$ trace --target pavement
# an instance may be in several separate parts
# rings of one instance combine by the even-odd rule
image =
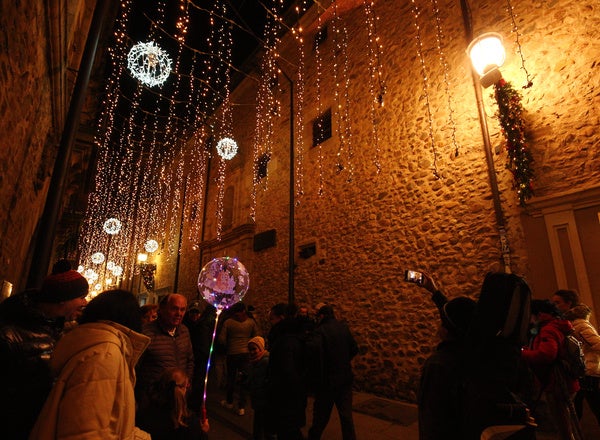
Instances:
[[[419,440],[417,413],[417,405],[409,403],[382,398],[367,393],[355,392],[353,398],[353,415],[357,439],[362,440]],[[224,390],[214,390],[208,393],[206,405],[208,418],[225,424],[232,430],[244,438],[251,439],[253,414],[251,408],[246,408],[246,414],[242,416],[237,415],[235,411],[221,406],[220,402],[225,396]],[[584,411],[584,415],[581,422],[584,440],[591,440],[600,439],[600,427],[586,404]],[[322,440],[342,440],[341,430],[337,413],[334,409],[327,427],[322,436]],[[558,435],[550,428],[541,426],[536,433],[538,440],[558,440]],[[312,419],[312,409],[313,399],[309,396],[307,410],[307,426],[302,430],[306,438]],[[215,437],[211,435],[211,440],[229,440]],[[502,435],[492,437],[496,440],[503,439]]]
[[[353,405],[355,409],[353,415],[357,439],[399,440],[418,440],[417,405],[380,398],[370,394],[354,392]],[[247,407],[245,416],[238,416],[234,410],[223,408],[219,403],[224,397],[224,393],[218,391],[207,394],[207,417],[216,419],[220,422],[228,424],[230,428],[250,439],[252,431],[252,410]],[[327,427],[322,436],[322,440],[342,440],[339,418],[335,409],[334,409]],[[312,409],[313,399],[309,397],[307,408],[307,425],[303,430],[305,437],[312,421]],[[211,437],[211,440],[227,440],[225,439],[218,439]],[[365,414],[368,412],[374,415]]]

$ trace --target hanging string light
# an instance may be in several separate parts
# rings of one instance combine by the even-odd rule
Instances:
[[[380,153],[377,110],[384,106],[384,97],[386,89],[383,78],[382,57],[382,53],[383,49],[377,31],[377,23],[379,18],[374,12],[374,2],[368,0],[364,2],[364,10],[368,36],[367,42],[367,46],[369,73],[369,78],[368,82],[370,98],[369,114],[371,125],[371,140],[375,153],[374,162],[377,174],[381,172],[382,167],[380,159]]]
[[[445,39],[442,27],[442,23],[440,15],[440,11],[437,0],[431,0],[432,7],[435,19],[436,29],[436,40],[440,62],[443,69],[443,75],[448,112],[448,123],[451,129],[451,133],[452,143],[454,147],[454,154],[456,158],[459,154],[459,145],[456,138],[457,127],[454,118],[455,112],[452,101],[452,95],[450,91],[449,68],[446,56],[444,50],[444,43]]]
[[[433,117],[429,97],[429,84],[428,75],[423,52],[423,45],[421,35],[421,28],[419,24],[419,19],[421,12],[419,8],[416,4],[415,0],[411,0],[412,4],[412,9],[414,21],[414,25],[416,30],[416,43],[417,53],[420,63],[423,82],[423,95],[425,103],[425,108],[427,117],[431,147],[433,158],[432,170],[435,177],[439,179],[440,177],[437,167],[437,151],[433,129]]]
[[[337,2],[334,2],[333,7],[332,31],[335,48],[333,52],[333,70],[335,87],[334,92],[334,99],[336,104],[337,130],[339,142],[339,148],[337,154],[337,162],[336,167],[338,174],[347,168],[348,174],[347,181],[352,182],[354,172],[352,142],[350,127],[350,119],[349,110],[350,106],[349,93],[349,86],[350,80],[348,72],[348,57],[347,48],[348,38],[347,29],[340,17],[337,10]]]
[[[520,34],[519,29],[516,22],[516,16],[514,12],[514,9],[510,1],[511,0],[507,0],[507,10],[511,18],[512,26],[511,32],[515,35],[515,40],[517,47],[517,51],[520,57],[521,61],[521,70],[525,71],[526,79],[526,84],[522,87],[525,89],[532,87],[533,83],[529,73],[525,66],[525,61],[520,41]]]

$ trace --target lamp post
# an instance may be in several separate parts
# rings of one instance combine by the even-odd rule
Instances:
[[[504,265],[504,269],[506,273],[511,273],[510,260],[510,250],[506,232],[505,222],[500,197],[499,189],[495,171],[489,132],[482,94],[482,77],[477,71],[473,63],[471,72],[482,135],[484,144],[484,150],[492,196],[497,227],[500,236],[501,252]],[[469,48],[480,54],[486,54],[490,52],[489,47],[497,47],[497,43],[489,40],[480,38],[473,42],[473,34],[470,11],[470,7],[467,0],[460,0],[466,39],[469,45]],[[478,57],[478,67],[483,63],[482,70],[484,77],[486,73],[491,72],[486,79],[486,83],[493,80],[499,73],[498,69],[504,60],[491,61],[487,59],[480,60]],[[490,85],[495,83],[491,81]]]
[[[290,138],[289,171],[289,238],[288,261],[288,303],[292,305],[295,301],[294,283],[295,257],[295,225],[294,221],[295,213],[295,197],[294,190],[295,176],[294,163],[295,159],[294,154],[294,106],[293,91],[294,81],[279,67],[279,71],[289,83],[290,91],[290,125],[289,132]]]

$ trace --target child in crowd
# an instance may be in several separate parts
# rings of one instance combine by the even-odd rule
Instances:
[[[186,373],[178,368],[169,368],[164,371],[151,394],[149,406],[139,412],[136,422],[139,428],[149,433],[153,440],[204,440],[208,439],[209,424],[207,419],[202,419],[189,409],[186,396],[190,383]]]
[[[254,413],[253,424],[253,440],[275,439],[273,435],[269,434],[267,404],[267,379],[269,359],[269,353],[265,348],[265,340],[260,336],[256,336],[248,341],[248,349],[250,356],[250,362],[248,371],[247,384]]]

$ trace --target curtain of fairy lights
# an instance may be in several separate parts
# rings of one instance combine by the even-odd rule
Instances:
[[[374,148],[375,156],[373,160],[378,174],[381,172],[382,167],[380,159],[381,154],[379,142],[378,119],[377,110],[384,106],[384,97],[386,89],[383,77],[382,59],[383,55],[383,50],[377,30],[377,25],[379,18],[374,11],[374,1],[365,0],[364,5],[365,23],[367,31],[368,85],[370,98],[369,113],[371,125],[371,142]]]
[[[259,175],[259,161],[271,157],[275,131],[275,122],[280,113],[281,104],[278,98],[279,80],[279,67],[278,62],[279,56],[277,49],[281,27],[278,18],[281,6],[281,1],[273,0],[273,14],[267,14],[263,31],[264,51],[261,62],[258,91],[256,97],[256,119],[253,152],[253,178],[251,214],[252,219],[255,220],[257,186],[261,183],[265,192],[268,188],[268,174],[261,179]]]
[[[352,135],[351,130],[349,88],[350,84],[348,52],[348,34],[346,25],[338,13],[337,1],[333,1],[333,9],[332,30],[334,47],[333,54],[334,94],[334,100],[336,107],[335,111],[337,123],[336,127],[339,143],[337,155],[336,172],[339,174],[345,171],[348,173],[346,181],[351,182],[354,176],[354,156],[352,144]]]
[[[233,45],[231,24],[227,21],[223,19],[216,19],[212,25],[211,38],[214,38],[215,45],[218,49],[218,53],[219,59],[226,61],[223,83],[223,91],[224,95],[223,102],[221,106],[221,123],[218,135],[219,140],[227,138],[233,139],[233,115],[232,113],[230,91],[232,46]],[[217,202],[217,229],[216,233],[217,241],[221,239],[223,220],[225,185],[226,160],[222,155],[219,159],[217,187],[218,191]],[[227,10],[225,5],[215,5],[214,7],[216,13],[226,18]]]

